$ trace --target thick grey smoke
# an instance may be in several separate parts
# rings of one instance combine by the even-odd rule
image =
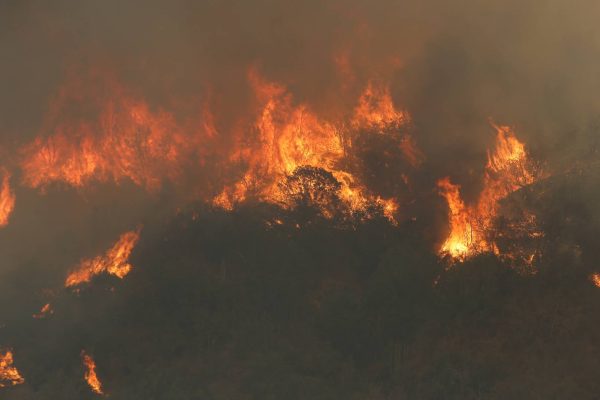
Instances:
[[[489,122],[514,126],[531,151],[553,171],[558,173],[593,153],[597,143],[594,129],[599,111],[600,31],[596,23],[600,5],[593,1],[461,1],[304,1],[300,2],[265,0],[249,1],[58,1],[4,1],[0,6],[0,43],[4,60],[0,66],[0,140],[4,165],[14,166],[18,149],[38,135],[51,134],[42,129],[52,101],[75,70],[84,81],[88,70],[108,70],[127,88],[156,107],[165,109],[183,120],[197,116],[204,101],[209,101],[220,136],[214,160],[229,157],[228,137],[240,120],[247,122],[256,111],[247,80],[247,70],[254,66],[269,80],[285,84],[298,103],[306,103],[326,119],[351,110],[369,78],[389,82],[397,105],[410,111],[414,121],[413,136],[427,159],[414,183],[422,192],[433,191],[435,180],[446,175],[462,185],[468,198],[478,194],[486,153],[495,138]],[[12,229],[37,230],[26,199],[35,193],[20,193]],[[113,195],[125,214],[137,214],[126,205],[132,203],[125,191]],[[213,186],[215,182],[201,176],[218,177],[218,163],[194,174]],[[399,181],[398,171],[392,168],[375,177],[379,181]],[[105,207],[95,193],[80,193],[88,204]]]
[[[247,77],[249,68],[257,68],[266,79],[286,85],[297,103],[305,103],[326,119],[349,114],[369,79],[389,82],[396,105],[409,111],[413,119],[412,134],[426,161],[412,176],[417,206],[429,210],[441,201],[435,194],[435,180],[445,176],[462,185],[468,200],[478,194],[487,151],[495,139],[490,122],[514,126],[517,134],[551,174],[558,174],[595,156],[598,144],[597,124],[600,113],[600,3],[593,0],[459,0],[453,1],[437,0],[211,0],[83,1],[3,0],[0,6],[0,166],[16,167],[20,148],[44,132],[44,122],[53,99],[72,74],[85,78],[90,70],[108,71],[125,87],[157,109],[169,110],[180,122],[197,118],[204,104],[209,103],[220,135],[204,168],[189,173],[215,191],[220,164],[229,156],[232,136],[240,121],[251,121],[257,110]],[[122,232],[150,220],[168,219],[183,204],[170,186],[152,195],[128,183],[122,185],[100,184],[84,190],[60,187],[43,192],[16,186],[17,205],[10,225],[0,232],[0,347],[2,343],[2,324],[20,326],[44,300],[43,289],[61,287],[65,272],[81,259],[105,250]],[[370,187],[389,187],[384,182],[400,181],[400,171],[392,166],[371,178]],[[446,212],[438,209],[429,221],[437,229]],[[21,175],[17,168],[12,179],[18,184]]]
[[[460,2],[428,1],[253,1],[154,1],[90,1],[76,2],[8,1],[2,3],[1,39],[4,60],[0,72],[4,85],[0,100],[0,128],[4,145],[10,147],[38,134],[44,114],[70,68],[105,68],[115,72],[117,78],[148,101],[179,115],[196,113],[199,100],[211,96],[221,134],[225,136],[237,119],[253,110],[246,78],[249,66],[257,66],[267,79],[287,85],[298,102],[306,102],[323,115],[349,110],[367,79],[381,79],[391,82],[397,103],[411,112],[415,120],[417,141],[440,171],[460,163],[456,175],[466,176],[473,158],[482,159],[493,138],[488,121],[516,126],[521,137],[546,160],[578,157],[577,151],[590,145],[584,133],[597,116],[597,103],[600,33],[595,23],[599,5],[592,1],[525,1]],[[335,60],[345,56],[350,74],[343,77]]]

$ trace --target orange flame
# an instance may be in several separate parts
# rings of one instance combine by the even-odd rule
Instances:
[[[484,187],[475,206],[466,206],[460,195],[460,186],[451,183],[450,178],[444,178],[437,182],[440,193],[448,202],[450,233],[440,248],[440,252],[449,254],[454,258],[464,258],[485,251],[498,252],[497,245],[486,238],[486,234],[498,212],[499,201],[520,188],[533,183],[540,177],[530,166],[524,144],[515,137],[511,128],[504,126],[494,126],[497,132],[495,148],[493,152],[488,152],[488,159],[484,179]]]
[[[54,310],[49,302],[42,307],[38,313],[34,314],[33,313],[33,318],[38,319],[46,318],[50,315],[54,314]]]
[[[14,365],[13,354],[11,350],[7,350],[4,354],[0,353],[0,388],[1,388],[23,384],[25,380]]]
[[[2,181],[0,189],[0,227],[8,225],[10,215],[14,209],[15,205],[15,196],[11,189],[10,184],[10,174],[5,170],[0,170],[0,172],[3,176],[2,177]]]
[[[355,109],[351,125],[353,130],[350,134],[336,124],[322,120],[314,114],[305,105],[293,106],[291,97],[283,86],[265,81],[253,70],[249,74],[249,80],[257,99],[262,105],[262,110],[255,123],[255,130],[257,137],[255,149],[242,146],[233,157],[242,160],[249,166],[246,172],[239,181],[227,187],[213,199],[213,204],[231,210],[236,204],[245,201],[250,194],[260,199],[285,205],[286,199],[280,188],[279,183],[299,168],[305,166],[318,167],[330,172],[341,185],[340,197],[349,209],[355,211],[364,210],[370,202],[380,206],[391,220],[399,207],[393,199],[382,199],[373,195],[348,171],[339,167],[351,145],[351,136],[359,129],[368,129],[399,128],[409,121],[408,114],[395,109],[388,89],[369,84]],[[411,139],[402,141],[402,151],[411,164],[417,165],[420,154]]]
[[[352,118],[351,125],[354,129],[359,130],[365,129],[370,130],[374,130],[378,133],[390,132],[394,134],[398,134],[398,129],[407,126],[412,122],[409,113],[403,110],[399,111],[395,108],[389,87],[375,84],[370,81],[360,97]],[[411,166],[416,167],[422,163],[424,156],[418,148],[413,138],[408,135],[403,135],[400,143],[400,147],[404,156]]]
[[[358,104],[355,109],[352,124],[357,127],[362,128],[369,127],[383,129],[393,126],[401,126],[407,124],[410,120],[408,113],[404,111],[397,111],[394,105],[391,95],[389,87],[383,86],[376,86],[373,82],[369,82],[366,88],[358,100]]]
[[[87,383],[92,391],[97,394],[103,395],[102,384],[98,377],[96,373],[96,365],[94,359],[83,350],[81,354],[83,363],[85,370],[84,374],[84,378]]]
[[[445,197],[449,208],[449,224],[451,228],[449,235],[442,246],[441,252],[450,254],[454,257],[460,257],[467,254],[475,241],[474,235],[476,235],[470,222],[470,214],[460,195],[460,187],[452,183],[449,178],[444,178],[438,181],[438,187],[441,195]]]
[[[95,257],[95,258],[82,261],[78,267],[67,276],[65,283],[65,287],[71,287],[88,282],[95,276],[105,272],[122,279],[131,271],[132,267],[128,260],[130,255],[138,241],[140,236],[140,230],[135,231],[125,232],[114,245],[112,248],[107,251],[104,255]]]
[[[593,273],[590,277],[591,282],[597,287],[600,288],[600,273]]]
[[[150,191],[158,190],[164,181],[185,182],[183,173],[195,164],[202,166],[210,144],[216,145],[219,138],[217,124],[207,102],[203,102],[199,123],[182,124],[169,112],[153,109],[142,99],[120,85],[114,77],[104,71],[93,70],[86,76],[73,75],[53,99],[38,138],[21,148],[22,183],[27,186],[44,190],[54,182],[80,188],[94,182],[116,182],[129,181]],[[253,68],[248,75],[248,81],[255,94],[259,112],[249,132],[239,128],[229,162],[244,165],[246,169],[239,179],[224,187],[212,200],[215,205],[228,209],[251,198],[286,205],[286,200],[280,190],[280,183],[300,167],[316,167],[332,173],[341,184],[340,195],[347,209],[353,212],[364,212],[368,206],[377,205],[391,220],[398,209],[397,201],[376,196],[351,171],[352,160],[347,157],[354,137],[363,134],[398,134],[398,147],[410,165],[417,166],[423,158],[414,141],[406,132],[410,119],[408,112],[396,110],[388,87],[370,82],[360,97],[348,122],[325,120],[311,111],[306,104],[295,104],[284,86],[266,81]],[[255,136],[248,141],[248,133]]]
[[[75,187],[81,187],[94,180],[120,182],[127,179],[150,190],[156,190],[165,179],[176,180],[183,168],[182,161],[192,158],[196,135],[184,135],[181,128],[170,113],[161,110],[153,111],[144,101],[134,97],[112,79],[102,76],[93,78],[100,80],[102,89],[95,90],[94,84],[84,85],[77,79],[67,83],[52,104],[41,135],[31,143],[22,148],[21,168],[23,172],[23,184],[33,188],[44,188],[53,182],[62,182]],[[88,105],[100,114],[92,119],[79,120],[68,113],[72,107],[84,107]]]

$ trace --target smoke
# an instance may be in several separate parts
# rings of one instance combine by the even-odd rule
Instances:
[[[241,137],[252,143],[257,139],[252,127],[261,108],[247,74],[256,70],[265,81],[281,84],[294,105],[305,105],[324,121],[347,121],[365,87],[372,81],[389,85],[395,105],[411,115],[410,136],[424,158],[418,169],[389,149],[399,143],[378,137],[359,142],[360,149],[348,159],[361,170],[356,174],[375,195],[398,198],[402,215],[433,249],[447,221],[443,201],[437,194],[436,181],[447,176],[461,186],[466,202],[473,203],[481,191],[488,150],[493,147],[496,133],[491,123],[511,126],[533,157],[543,163],[548,175],[561,175],[576,165],[592,161],[597,154],[600,78],[600,4],[592,0],[500,0],[484,1],[305,0],[218,0],[77,1],[7,0],[0,2],[0,45],[4,61],[0,65],[0,168],[10,168],[17,201],[9,225],[0,231],[0,311],[0,347],[3,343],[2,325],[11,326],[13,339],[20,326],[31,330],[31,317],[46,301],[64,301],[78,323],[84,325],[84,312],[61,297],[64,277],[80,260],[101,254],[124,232],[146,224],[168,230],[163,224],[189,208],[193,201],[208,200],[239,180],[247,167],[233,158]],[[147,180],[108,179],[77,188],[64,184],[28,188],[23,164],[24,150],[38,138],[50,137],[66,121],[77,121],[77,129],[65,133],[77,138],[82,126],[94,132],[102,106],[116,99],[145,103],[151,116],[169,115],[167,126],[177,126],[176,152],[186,143],[193,145],[183,164],[170,163],[169,155],[151,171],[160,173],[160,185],[147,191]],[[205,253],[191,255],[211,265],[200,273],[185,271],[194,278],[225,274],[228,262],[239,267],[248,250],[210,260],[213,249],[204,248]],[[142,287],[152,287],[165,302],[169,290],[138,281],[128,296],[142,296]],[[209,212],[213,229],[235,226],[237,222]],[[64,373],[77,371],[81,348],[73,348]],[[84,345],[87,327],[76,326],[77,346]],[[219,248],[220,244],[203,231],[201,237]],[[256,207],[257,215],[282,212]],[[92,306],[101,308],[101,296],[96,293]],[[144,163],[128,169],[147,172]],[[363,272],[352,271],[350,280],[358,279]],[[153,232],[157,243],[163,232]],[[111,336],[105,331],[95,341]],[[323,255],[308,251],[307,258]],[[252,234],[239,236],[251,241]],[[127,302],[120,298],[110,305]]]
[[[597,113],[599,31],[594,24],[599,6],[591,1],[504,2],[417,2],[309,1],[297,3],[264,0],[250,3],[239,1],[208,1],[199,3],[180,0],[173,2],[82,2],[60,1],[49,5],[39,1],[3,2],[1,39],[7,62],[1,66],[0,75],[6,81],[0,99],[0,129],[3,147],[13,149],[40,134],[50,102],[75,68],[85,78],[88,70],[108,70],[127,88],[152,106],[163,108],[183,120],[197,118],[203,104],[210,105],[220,137],[216,152],[226,157],[233,131],[251,122],[257,107],[246,78],[249,67],[256,67],[268,80],[286,85],[298,104],[307,103],[319,114],[332,119],[350,111],[368,79],[390,82],[396,103],[410,112],[414,120],[416,142],[425,151],[433,175],[449,175],[476,191],[485,156],[494,136],[488,120],[517,127],[517,132],[541,158],[562,168],[578,157],[592,139],[584,132],[594,123]]]

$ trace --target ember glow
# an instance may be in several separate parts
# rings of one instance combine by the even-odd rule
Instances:
[[[84,378],[91,390],[95,393],[101,395],[105,394],[104,393],[102,388],[102,384],[97,375],[96,370],[96,365],[94,359],[84,351],[82,351],[81,355],[84,368]]]
[[[5,170],[0,170],[1,181],[0,186],[0,227],[7,225],[9,221],[9,218],[15,206],[15,196],[10,186],[10,174]]]
[[[25,380],[14,365],[13,355],[12,351],[8,350],[4,352],[5,353],[0,352],[0,388],[3,388],[23,384]]]
[[[93,277],[103,273],[107,273],[122,279],[131,271],[132,267],[129,261],[129,257],[139,239],[140,234],[140,230],[123,233],[114,245],[104,254],[88,260],[83,260],[76,269],[67,276],[65,283],[65,287],[71,287],[90,282]]]
[[[594,274],[590,275],[590,280],[596,287],[600,288],[600,273],[592,273]]]
[[[486,166],[483,187],[476,204],[472,206],[467,206],[462,199],[460,192],[460,186],[452,183],[448,177],[438,181],[439,192],[447,201],[449,212],[449,223],[450,231],[440,250],[444,254],[448,254],[457,259],[462,259],[483,252],[492,252],[498,254],[499,250],[494,241],[489,239],[489,235],[492,224],[497,215],[500,201],[514,191],[533,183],[541,177],[540,173],[535,170],[530,163],[524,144],[516,138],[511,128],[504,126],[494,126],[497,131],[495,149],[488,152],[488,161]]]
[[[51,315],[55,313],[50,303],[47,303],[42,307],[38,313],[33,314],[33,318],[37,319],[41,319],[46,318]]]

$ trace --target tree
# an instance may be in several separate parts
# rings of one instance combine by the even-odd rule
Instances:
[[[293,173],[286,178],[279,186],[283,199],[284,204],[290,208],[307,211],[312,210],[325,217],[333,217],[341,207],[339,193],[341,186],[340,182],[334,177],[332,173],[321,168],[310,166],[302,166],[295,169]]]

